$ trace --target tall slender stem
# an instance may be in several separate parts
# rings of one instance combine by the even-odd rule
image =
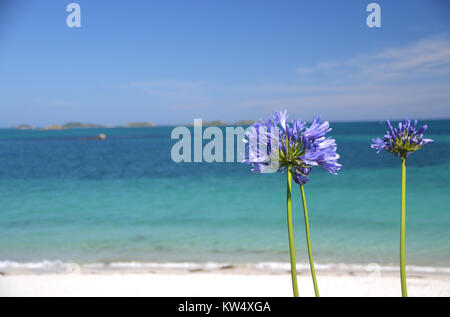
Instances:
[[[297,278],[296,266],[295,253],[294,240],[292,220],[291,196],[291,168],[289,165],[287,172],[287,220],[288,228],[289,244],[290,250],[291,272],[292,284],[294,297],[298,297],[299,295],[298,291]]]
[[[314,288],[315,294],[316,297],[320,297],[315,271],[310,240],[309,222],[305,195],[304,189],[303,185],[300,185],[301,191],[302,200],[304,213],[305,225],[306,232],[307,246],[309,258],[310,266]]]
[[[405,262],[405,231],[406,223],[405,225],[406,215],[406,161],[406,157],[402,157],[402,174],[401,197],[401,217],[400,240],[400,268],[401,282],[402,296],[407,297],[406,271]]]

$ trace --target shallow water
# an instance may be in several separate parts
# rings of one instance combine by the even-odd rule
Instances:
[[[248,165],[237,163],[173,163],[170,158],[170,150],[175,141],[170,139],[171,127],[127,129],[79,129],[60,131],[24,131],[8,129],[0,129],[0,261],[33,262],[52,260],[83,262],[211,262],[246,263],[289,261],[285,204],[285,174],[262,175],[252,174]],[[336,177],[317,168],[312,172],[311,182],[305,186],[308,203],[314,259],[319,263],[349,263],[393,265],[398,263],[400,208],[401,160],[386,153],[378,154],[369,147],[371,137],[383,137],[385,127],[383,123],[334,123],[332,135],[336,138],[343,168]],[[437,141],[409,157],[407,175],[407,264],[436,267],[450,267],[450,121],[426,121],[430,128],[427,136]],[[299,187],[294,186],[293,198],[294,230],[298,262],[308,262]],[[106,141],[87,141],[82,139],[104,132],[108,137]]]

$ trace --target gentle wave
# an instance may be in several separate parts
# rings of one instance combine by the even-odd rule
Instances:
[[[395,272],[399,271],[399,267],[397,266],[380,265],[376,263],[364,264],[353,264],[337,263],[319,264],[315,263],[315,269],[323,271],[342,271],[346,272],[355,271],[373,271],[378,269],[384,272]],[[290,270],[290,263],[272,262],[263,262],[261,263],[253,264],[249,264],[250,269],[254,267],[258,269],[265,270]],[[407,265],[406,267],[407,271],[411,272],[424,273],[450,273],[450,268],[444,267],[431,267],[421,266]],[[298,270],[309,270],[309,263],[301,263],[296,265]]]
[[[0,261],[0,271],[7,272],[34,272],[38,273],[57,272],[77,272],[93,270],[104,271],[111,270],[109,271],[134,270],[140,271],[151,270],[183,270],[216,271],[233,268],[247,269],[248,271],[269,272],[284,272],[290,270],[290,263],[276,262],[244,263],[229,263],[207,262],[196,263],[194,262],[168,262],[164,263],[150,262],[122,262],[100,263],[80,263],[46,260],[38,262],[19,262],[18,261]],[[371,272],[375,271],[386,272],[399,272],[398,266],[393,266],[379,265],[375,263],[363,264],[327,263],[329,264],[315,264],[316,270],[328,272]],[[409,265],[406,270],[410,273],[433,273],[450,274],[450,268],[446,267],[434,267]],[[297,270],[301,271],[305,271],[309,270],[309,263],[297,263]]]

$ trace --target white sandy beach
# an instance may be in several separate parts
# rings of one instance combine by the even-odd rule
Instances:
[[[252,296],[269,297],[292,296],[290,275],[286,273],[253,273],[230,270],[226,272],[211,272],[119,273],[63,273],[41,274],[14,274],[0,276],[0,296],[150,296],[160,296],[164,297],[179,296],[193,297],[198,296]],[[347,273],[326,274],[318,275],[318,279],[321,296],[336,296],[340,297],[357,296],[400,296],[400,280],[396,274],[368,274],[347,272]],[[410,296],[450,296],[450,275],[413,275],[408,277],[408,290]],[[299,277],[300,296],[314,296],[310,275],[304,274]]]

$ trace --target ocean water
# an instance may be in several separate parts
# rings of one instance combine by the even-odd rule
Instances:
[[[0,128],[0,267],[30,263],[76,262],[81,263],[234,263],[238,264],[274,262],[287,263],[289,259],[285,204],[286,190],[286,174],[251,174],[249,166],[239,163],[173,163],[170,157],[171,146],[176,142],[170,138],[172,127],[151,128],[79,129],[59,131],[27,131]],[[322,266],[331,263],[397,265],[399,244],[401,160],[387,153],[376,154],[369,146],[371,138],[384,136],[385,126],[382,122],[334,123],[332,135],[337,141],[343,167],[336,177],[316,167],[309,183],[305,186],[310,220],[312,245],[315,262]],[[427,121],[429,128],[428,136],[437,141],[409,157],[407,172],[407,225],[406,258],[409,265],[427,267],[450,268],[450,121]],[[293,186],[293,215],[297,262],[308,262],[299,187]],[[104,132],[109,137],[104,142],[84,139]]]

